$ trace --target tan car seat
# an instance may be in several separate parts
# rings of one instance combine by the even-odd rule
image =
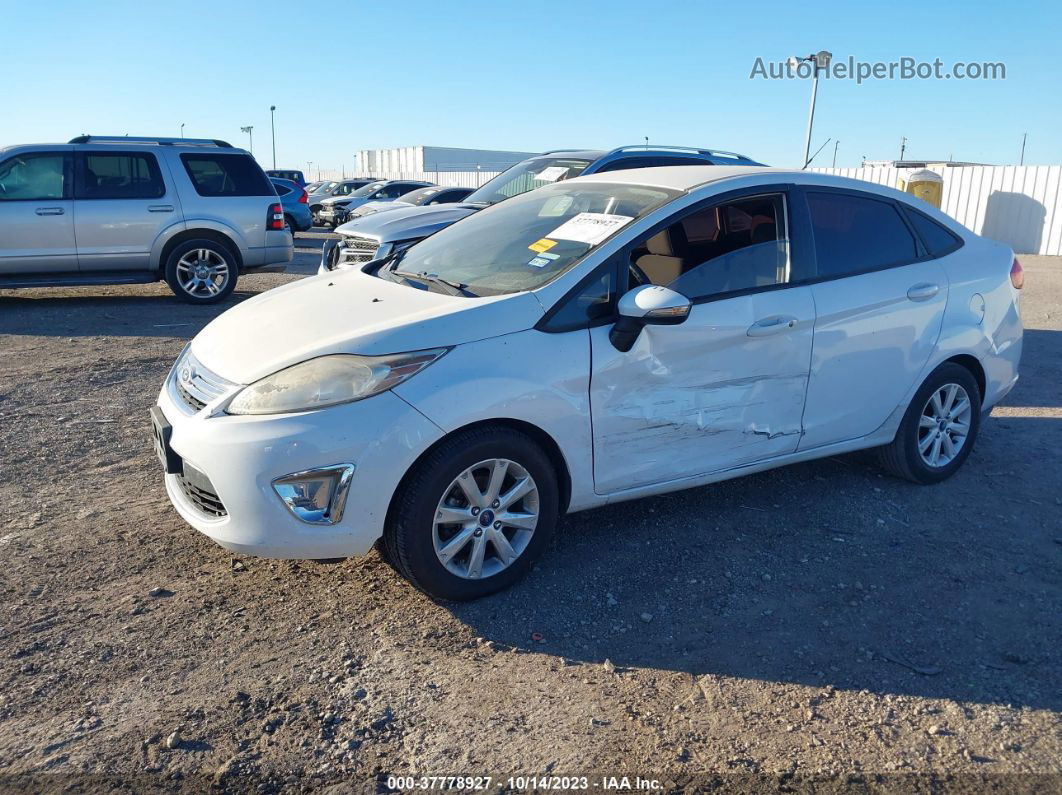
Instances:
[[[653,284],[666,286],[678,278],[683,272],[684,260],[676,256],[669,234],[669,230],[665,228],[646,241],[646,247],[649,253],[641,256],[636,260],[635,265],[650,279]]]

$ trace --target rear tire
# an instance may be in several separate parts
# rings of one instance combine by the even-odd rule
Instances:
[[[502,589],[520,579],[547,546],[555,529],[560,504],[557,477],[549,457],[527,436],[509,428],[483,427],[460,433],[442,443],[413,468],[396,494],[383,537],[385,558],[416,587],[435,598],[461,601],[479,598]]]
[[[905,414],[893,442],[879,449],[879,459],[885,469],[898,477],[924,485],[938,483],[953,475],[962,465],[972,450],[979,430],[981,415],[981,395],[976,379],[964,366],[948,361],[932,372],[916,393]]]
[[[285,214],[284,218],[285,230],[289,232],[294,237],[296,230],[296,226],[293,219],[290,215]]]
[[[171,289],[178,298],[193,304],[210,304],[223,300],[234,291],[238,277],[238,267],[236,255],[229,247],[209,239],[193,239],[177,245],[170,254],[165,265],[165,278]]]

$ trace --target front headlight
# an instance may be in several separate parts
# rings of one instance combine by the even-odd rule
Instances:
[[[246,387],[233,398],[226,410],[229,414],[250,415],[285,413],[312,410],[363,399],[390,389],[420,371],[446,353],[448,347],[383,356],[366,356],[343,354],[321,356],[287,368],[264,378]]]

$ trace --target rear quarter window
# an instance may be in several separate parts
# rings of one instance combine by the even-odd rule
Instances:
[[[198,194],[209,197],[240,196],[271,196],[276,194],[272,184],[252,157],[244,154],[185,153],[180,156],[186,171]]]
[[[962,240],[942,225],[910,207],[904,207],[908,218],[931,256],[940,257],[952,252],[962,246]]]

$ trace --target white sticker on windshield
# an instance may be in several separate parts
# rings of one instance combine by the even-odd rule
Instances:
[[[535,175],[534,179],[541,181],[553,182],[558,180],[569,171],[569,167],[559,166],[552,166],[544,169]]]
[[[632,217],[614,214],[583,212],[575,216],[551,232],[547,237],[587,243],[591,245],[597,245],[618,229],[632,221]]]

